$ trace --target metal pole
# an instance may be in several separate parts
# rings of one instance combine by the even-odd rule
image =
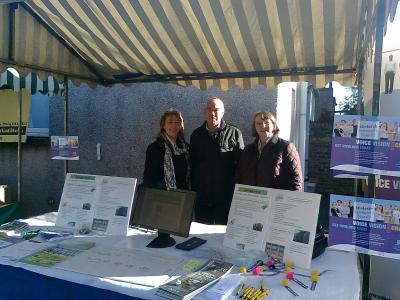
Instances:
[[[64,136],[67,136],[68,134],[68,77],[66,76],[64,76]],[[65,178],[68,171],[68,160],[65,160],[64,163],[64,172]]]
[[[382,50],[383,42],[383,34],[385,19],[385,7],[386,1],[380,0],[377,7],[376,34],[374,58],[374,69],[373,88],[372,111],[372,116],[378,116],[379,114],[380,83],[381,79]],[[370,268],[371,268],[369,255],[363,254],[363,272],[362,295],[362,300],[369,300],[369,284]],[[375,175],[368,175],[368,198],[375,198]]]
[[[19,120],[18,121],[18,144],[17,149],[18,147],[17,154],[17,199],[19,203],[21,200],[21,151],[21,147],[22,127],[22,91],[20,87],[19,95],[18,116]]]

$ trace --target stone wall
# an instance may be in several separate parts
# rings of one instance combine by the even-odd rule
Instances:
[[[237,126],[242,130],[246,144],[251,142],[251,124],[254,113],[259,110],[270,110],[276,114],[276,90],[268,90],[261,86],[246,91],[235,87],[226,92],[213,88],[201,91],[193,87],[184,88],[172,84],[154,83],[133,84],[129,86],[117,85],[110,87],[99,86],[94,90],[86,85],[77,87],[69,83],[69,135],[78,135],[80,146],[80,160],[68,162],[70,172],[138,178],[139,184],[142,179],[146,146],[152,142],[159,132],[159,120],[164,111],[173,107],[181,111],[184,117],[186,137],[189,141],[190,133],[204,121],[203,110],[206,99],[217,95],[225,101],[225,120]],[[64,161],[50,160],[49,144],[47,140],[43,142],[33,142],[23,145],[22,158],[22,170],[21,201],[23,217],[40,214],[58,209],[64,180]],[[13,199],[17,199],[17,144],[0,144],[0,184],[10,185]],[[63,97],[55,96],[50,99],[50,135],[63,135]],[[97,160],[96,149],[97,142],[101,144],[101,160]]]

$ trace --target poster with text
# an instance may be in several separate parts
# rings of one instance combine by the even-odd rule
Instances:
[[[91,230],[103,233],[126,236],[130,217],[137,179],[135,178],[116,177],[84,174],[80,174],[68,173],[66,177],[58,211],[56,226],[78,230],[82,233],[86,233]]]
[[[331,169],[336,170],[367,174],[373,174],[400,177],[400,118],[394,117],[372,116],[344,115],[336,115],[334,119],[334,123],[332,135],[331,162]]]
[[[20,93],[9,90],[0,90],[0,142],[18,142],[19,122]],[[29,119],[29,115],[31,104],[31,97],[29,93],[24,90],[22,93],[22,100],[21,123],[21,142],[26,142],[26,132],[28,125]]]
[[[309,268],[311,263],[321,195],[317,194],[260,187],[236,184],[229,214],[227,228],[224,238],[223,245],[230,248],[247,251],[252,250],[260,250],[265,251],[268,255],[281,260],[292,260],[296,266],[304,268]]]
[[[356,197],[336,195],[331,195],[330,200],[329,235],[329,246],[335,249],[350,251],[391,258],[400,259],[400,201],[387,200],[371,198]]]
[[[375,198],[390,200],[399,200],[399,204],[400,202],[400,178],[396,177],[385,176],[381,175],[377,175],[376,177],[375,175]],[[368,197],[367,192],[368,194],[368,189],[364,189],[366,194],[364,196]],[[365,183],[368,185],[368,182]]]
[[[66,160],[79,160],[79,145],[78,136],[51,136],[51,159]]]

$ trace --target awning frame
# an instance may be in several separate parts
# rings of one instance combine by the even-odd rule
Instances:
[[[136,73],[126,74],[114,76],[116,78],[114,81],[110,80],[105,80],[104,83],[106,85],[118,83],[131,83],[144,82],[167,81],[196,80],[218,79],[241,78],[268,77],[291,76],[307,75],[330,74],[354,74],[357,70],[354,68],[350,69],[338,70],[338,66],[332,65],[334,66],[312,67],[294,68],[280,69],[276,69],[265,71],[240,72],[220,73],[211,72],[207,73],[193,73],[171,74],[162,74],[146,75],[144,74],[140,76]]]

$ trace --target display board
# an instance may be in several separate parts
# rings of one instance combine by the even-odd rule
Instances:
[[[268,255],[284,260],[292,260],[297,267],[309,268],[313,251],[314,242],[320,202],[320,195],[316,194],[294,191],[290,191],[259,187],[242,185],[236,184],[235,189],[229,214],[227,228],[223,244],[227,247],[243,250],[265,250]]]
[[[92,230],[109,234],[126,235],[128,227],[136,185],[137,179],[133,178],[114,177],[94,175],[68,173],[65,182],[59,207],[56,225],[60,227],[77,229],[84,233]]]

